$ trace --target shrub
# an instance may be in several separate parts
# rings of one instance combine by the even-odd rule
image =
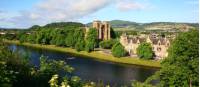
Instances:
[[[147,59],[152,59],[153,57],[153,53],[152,48],[150,43],[142,43],[138,46],[137,50],[137,54],[140,58]]]
[[[99,44],[101,48],[107,49],[111,49],[112,47],[116,42],[116,41],[112,39],[110,40],[101,41]]]
[[[112,50],[112,55],[116,57],[122,57],[127,55],[127,53],[123,46],[118,42],[114,45],[113,45],[112,49],[111,52]]]
[[[85,46],[85,43],[83,39],[82,41],[78,41],[75,45],[76,52],[77,51],[83,51]]]

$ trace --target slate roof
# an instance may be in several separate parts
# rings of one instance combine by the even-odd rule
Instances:
[[[126,34],[122,34],[122,36],[126,36],[128,40],[128,42],[129,44],[132,40],[132,43],[136,44],[139,39],[140,44],[141,43],[146,42],[146,38],[140,38],[136,36],[137,37],[131,36],[127,36]],[[159,37],[161,38],[151,38],[150,36],[150,39],[153,45],[157,45],[159,42],[160,40],[161,45],[165,45],[168,40],[171,44],[171,42],[173,40],[171,40],[167,38],[168,39],[164,38]]]

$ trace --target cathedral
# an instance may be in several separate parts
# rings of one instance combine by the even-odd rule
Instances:
[[[101,22],[102,21],[93,21],[92,26],[93,28],[97,29],[98,35],[98,39],[101,40],[109,40],[111,37],[110,33],[111,27],[109,23],[110,22],[105,21]]]

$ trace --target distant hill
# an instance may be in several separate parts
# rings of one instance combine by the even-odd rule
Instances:
[[[75,22],[53,22],[55,23],[50,23],[43,26],[35,25],[31,26],[33,27],[27,28],[30,29],[34,31],[34,30],[43,29],[49,28],[54,29],[73,29],[81,27],[84,27],[85,25],[81,23]]]
[[[113,21],[109,21],[109,22],[114,30],[179,30],[177,31],[182,30],[180,31],[185,30],[187,30],[193,28],[197,28],[197,29],[199,28],[199,24],[197,23],[184,23],[168,22],[160,22],[144,23],[138,23],[129,21],[119,20],[111,20]],[[36,28],[36,30],[41,28],[45,28],[60,29],[72,29],[80,27],[89,26],[93,25],[92,24],[92,22],[87,24],[83,24],[78,22],[53,22],[55,23],[50,23],[43,26],[41,26],[35,25],[27,29],[35,30]],[[12,28],[0,28],[0,30],[16,30],[18,29]]]
[[[139,26],[139,23],[127,21],[119,20],[114,20],[110,21],[110,22],[113,27],[126,27],[130,26],[134,27]]]
[[[117,27],[117,28],[121,27],[134,26],[138,26],[139,24],[135,22],[126,21],[120,20],[113,20],[108,22],[110,23],[112,27]],[[90,23],[86,24],[87,26],[91,26],[92,25],[91,21]]]
[[[185,29],[196,28],[200,27],[198,25],[200,24],[196,23],[184,23],[168,22],[160,22],[144,23],[138,23],[129,21],[117,20],[111,20],[113,21],[109,21],[113,28],[119,30],[124,30],[122,29],[127,30],[127,29],[130,30],[178,30]],[[90,26],[91,26],[92,23],[89,23],[85,25]]]
[[[47,24],[44,26],[42,27],[55,28],[59,28],[72,27],[83,27],[84,25],[84,24],[76,22],[57,22],[53,23]]]
[[[82,27],[86,26],[85,25],[81,23],[75,22],[53,22],[55,23],[50,23],[43,26],[35,25],[32,26],[32,27],[24,29],[10,28],[0,28],[0,32],[15,32],[15,33],[20,31],[27,32],[25,31],[32,32],[37,31],[37,30],[49,28],[54,29],[76,29]]]

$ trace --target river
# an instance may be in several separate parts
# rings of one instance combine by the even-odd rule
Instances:
[[[130,85],[131,81],[131,80],[135,80],[143,82],[146,79],[150,76],[154,74],[158,69],[150,67],[148,67],[133,65],[121,64],[110,62],[98,60],[90,58],[84,58],[75,56],[71,54],[60,52],[50,50],[34,48],[31,47],[21,46],[16,45],[12,44],[13,45],[9,45],[9,48],[13,50],[15,50],[17,49],[22,52],[26,52],[30,54],[30,59],[32,64],[36,66],[39,66],[39,57],[42,55],[46,56],[49,58],[47,59],[63,60],[67,62],[67,64],[71,65],[75,70],[73,73],[73,75],[79,76],[82,80],[87,81],[92,81],[97,82],[101,80],[106,84],[111,84],[112,86],[116,86],[118,87],[124,85]],[[151,83],[155,83],[158,81],[155,81]]]

